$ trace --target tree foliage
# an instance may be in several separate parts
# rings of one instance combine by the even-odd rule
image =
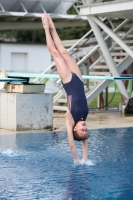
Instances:
[[[83,35],[90,30],[90,28],[89,24],[84,25],[86,26],[80,27],[74,27],[59,29],[57,31],[62,41],[63,40],[67,40],[76,39],[80,39]]]
[[[36,43],[46,43],[46,39],[44,30],[36,30],[32,31],[15,31],[14,33],[14,37],[18,40],[16,41],[22,42],[26,42],[31,43],[29,42]],[[84,34],[90,30],[90,27],[88,23],[85,24],[87,25],[80,27],[71,27],[69,28],[57,29],[57,31],[62,41],[63,40],[78,39],[82,37]],[[78,13],[76,11],[72,6],[67,12],[67,14],[74,14],[74,15]]]
[[[33,31],[15,31],[14,36],[17,40],[17,41],[22,42],[26,42],[31,43],[29,42],[36,43],[43,43],[41,42],[45,43],[46,42],[44,30],[35,30]]]

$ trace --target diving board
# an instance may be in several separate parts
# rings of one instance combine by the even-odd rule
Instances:
[[[10,85],[12,83],[16,83],[14,84],[18,83],[27,83],[27,79],[25,78],[20,79],[22,78],[14,78],[4,77],[0,77],[0,89],[6,88],[4,87],[8,84],[5,83],[11,83],[7,85]],[[22,84],[22,85],[23,85],[24,84]]]
[[[0,82],[5,82],[9,83],[16,82],[27,82],[27,80],[25,79],[11,78],[0,78]]]
[[[61,77],[57,74],[37,74],[21,73],[6,73],[8,77],[18,78],[16,77],[23,78],[51,78],[58,79]],[[123,77],[119,76],[121,77],[117,76],[95,76],[83,75],[82,78],[85,79],[94,79],[99,80],[97,79],[102,80],[133,80],[133,77]]]

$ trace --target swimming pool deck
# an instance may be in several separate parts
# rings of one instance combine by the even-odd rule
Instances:
[[[86,121],[88,129],[93,129],[110,128],[116,128],[129,127],[133,127],[133,115],[131,116],[125,116],[120,112],[104,112],[100,111],[99,113],[91,112],[91,110],[88,116]],[[60,127],[60,129],[65,130],[65,123],[64,114],[60,113],[54,113],[54,119],[53,117],[54,127]]]
[[[132,127],[133,127],[133,115],[131,116],[125,116],[120,112],[116,111],[112,112],[113,111],[109,112],[101,111],[95,113],[95,112],[90,111],[89,115],[88,116],[86,121],[88,129],[92,129],[113,128]],[[65,125],[65,119],[64,114],[66,113],[54,113],[53,116],[53,127],[59,127],[59,130],[63,131],[66,130]],[[0,129],[0,134],[19,133],[36,132],[40,132],[49,131],[47,130],[39,130],[21,131],[13,131]]]

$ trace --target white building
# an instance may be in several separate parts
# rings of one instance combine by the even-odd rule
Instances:
[[[31,44],[13,43],[0,43],[0,69],[3,69],[7,71],[17,71],[36,72],[41,72],[50,66],[51,62],[51,56],[48,50],[46,45],[42,44]]]

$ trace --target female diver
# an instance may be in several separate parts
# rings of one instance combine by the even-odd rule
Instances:
[[[62,81],[63,86],[67,94],[68,109],[65,115],[66,119],[66,124],[68,139],[69,146],[75,162],[84,164],[87,160],[88,152],[88,134],[86,125],[85,121],[88,114],[88,108],[83,84],[82,79],[81,73],[76,63],[70,55],[69,53],[64,47],[57,33],[53,22],[49,15],[45,13],[42,17],[42,23],[45,31],[46,37],[47,46],[49,51],[53,57],[57,68],[58,73]],[[78,156],[74,142],[74,140],[82,141],[82,155],[83,157],[81,161],[80,160]]]

